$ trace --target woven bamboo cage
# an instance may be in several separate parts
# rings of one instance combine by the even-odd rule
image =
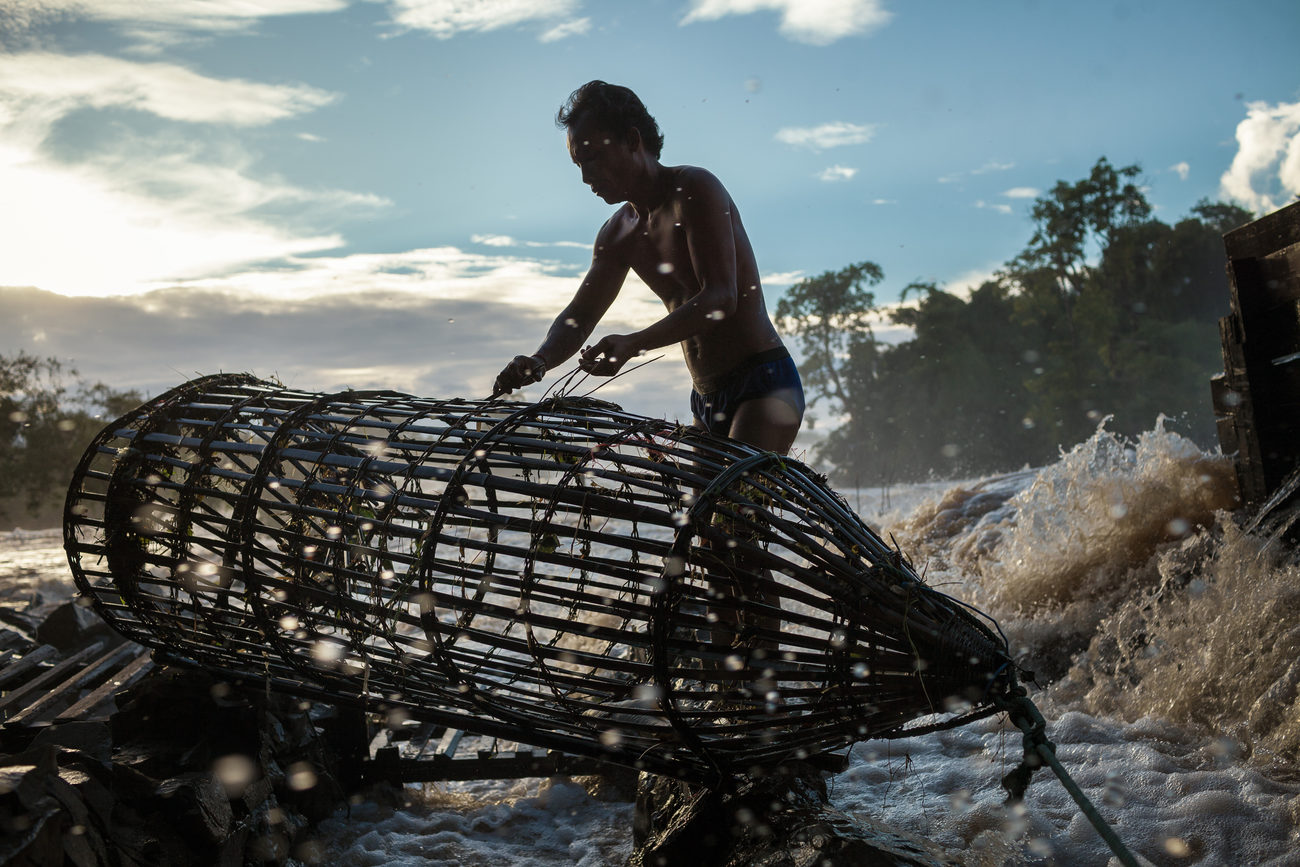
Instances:
[[[175,659],[278,690],[382,710],[688,779],[714,782],[865,739],[911,735],[988,715],[1015,684],[1007,648],[994,623],[923,584],[913,569],[804,464],[670,422],[640,417],[593,398],[553,397],[537,403],[421,399],[393,392],[303,393],[244,375],[216,375],[185,383],[109,425],[89,447],[75,474],[65,513],[65,545],[78,587],[116,630]]]

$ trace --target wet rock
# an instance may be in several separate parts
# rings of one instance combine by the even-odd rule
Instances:
[[[334,758],[315,728],[303,703],[259,691],[238,691],[202,672],[162,668],[119,696],[120,709],[109,722],[67,722],[44,727],[20,755],[0,755],[0,864],[28,867],[69,864],[75,867],[159,867],[201,865],[237,867],[248,864],[288,865],[296,852],[314,852],[309,830],[313,822],[333,812],[345,799],[333,771]]]
[[[666,778],[643,775],[639,783],[634,826],[634,850],[627,867],[675,867],[680,864],[701,867],[938,867],[959,864],[932,845],[877,823],[859,820],[830,807],[820,771],[799,763],[780,768],[776,773],[744,781],[732,791],[720,792]]]
[[[117,637],[108,625],[89,608],[74,600],[63,603],[53,610],[37,627],[35,636],[38,643],[51,645],[64,652],[84,645],[95,638],[112,636]]]

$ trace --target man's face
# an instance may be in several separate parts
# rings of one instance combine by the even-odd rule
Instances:
[[[597,127],[591,120],[583,119],[568,131],[568,146],[572,160],[581,170],[583,183],[587,184],[598,197],[611,204],[627,201],[629,185],[635,168],[634,153],[626,135],[619,136]]]

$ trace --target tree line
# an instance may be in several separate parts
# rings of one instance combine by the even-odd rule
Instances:
[[[76,370],[56,358],[40,357],[21,351],[11,355],[0,355],[0,527],[11,526],[57,525],[71,475],[87,445],[108,420],[119,416],[143,402],[140,394],[132,390],[117,390],[101,382],[91,383],[81,378]]]
[[[1108,429],[1131,436],[1151,427],[1159,415],[1203,448],[1216,442],[1208,379],[1222,367],[1217,319],[1227,313],[1228,295],[1222,234],[1253,219],[1249,210],[1203,200],[1173,226],[1157,219],[1139,184],[1140,166],[1114,167],[1104,156],[1077,182],[1060,181],[1031,206],[1033,233],[1023,250],[966,297],[925,282],[910,283],[901,293],[903,304],[882,310],[871,290],[885,279],[880,266],[868,260],[800,281],[777,303],[776,322],[803,350],[801,369],[811,405],[843,421],[820,441],[816,457],[831,464],[841,483],[872,484],[989,474],[1049,462],[1060,450],[1088,438],[1106,418]],[[887,320],[910,328],[912,338],[892,346],[878,340],[872,324]]]

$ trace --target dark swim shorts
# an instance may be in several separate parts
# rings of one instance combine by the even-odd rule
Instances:
[[[691,408],[694,416],[712,433],[725,436],[729,433],[734,414],[741,404],[752,399],[775,396],[788,403],[802,417],[805,407],[803,388],[797,369],[787,349],[779,347],[753,355],[728,372],[698,383],[691,394]]]

